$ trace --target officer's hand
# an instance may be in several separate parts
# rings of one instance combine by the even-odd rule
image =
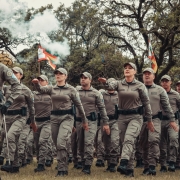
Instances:
[[[110,135],[110,130],[109,125],[104,125],[103,127],[103,131],[105,131],[107,135]]]
[[[32,80],[33,85],[34,84],[38,84],[39,82],[39,80],[35,78],[35,79]]]
[[[6,114],[9,107],[12,103],[9,101],[6,102],[6,103],[1,106],[1,112],[2,114]]]
[[[72,132],[76,132],[76,128],[74,127],[73,126]]]
[[[83,125],[82,125],[84,130],[88,131],[89,130],[88,123],[83,123]]]
[[[150,122],[147,122],[147,128],[152,132],[156,131],[155,130],[154,125],[152,121],[148,121]]]
[[[170,127],[174,129],[174,131],[178,132],[179,130],[179,126],[175,123],[177,122],[171,122],[169,123]]]
[[[98,81],[102,83],[106,83],[106,78],[99,77],[98,80]]]
[[[37,130],[37,126],[35,122],[33,123],[30,124],[30,125],[35,133]]]

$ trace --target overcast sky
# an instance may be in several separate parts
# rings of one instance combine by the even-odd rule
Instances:
[[[44,6],[48,4],[52,4],[52,5],[55,7],[53,8],[58,7],[60,2],[65,4],[66,7],[70,6],[72,2],[76,1],[74,0],[19,0],[19,2],[26,2],[28,3],[28,7],[31,8],[31,7],[38,8],[42,6]]]

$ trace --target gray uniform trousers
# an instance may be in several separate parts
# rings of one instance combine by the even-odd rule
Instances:
[[[149,168],[149,164],[150,165],[156,166],[160,155],[160,146],[159,148],[161,133],[161,120],[158,118],[154,118],[156,119],[152,119],[154,126],[155,130],[156,131],[152,132],[147,129],[147,122],[144,122],[141,131],[139,138],[140,138],[139,141],[141,142],[139,142],[143,150],[143,157],[144,169],[145,169]]]
[[[19,162],[21,166],[22,163],[26,163],[26,152],[27,138],[30,131],[30,125],[26,124],[23,129],[21,133],[20,134],[18,144]]]
[[[107,160],[109,166],[111,164],[117,165],[117,161],[119,157],[118,158],[119,152],[119,133],[118,120],[110,120],[109,123],[110,131],[110,135],[107,135],[106,132],[103,132],[103,139],[105,150],[105,160]]]
[[[34,134],[34,140],[36,148],[36,155],[38,163],[39,164],[45,165],[43,164],[45,164],[46,156],[47,158],[48,148],[48,141],[51,135],[51,127],[50,120],[42,122],[36,122],[38,130],[37,128],[37,130]]]
[[[47,149],[46,160],[53,160],[53,150],[54,146],[53,148],[54,144],[52,140],[51,130],[51,126],[50,128],[50,134],[49,138],[47,142]]]
[[[77,141],[77,129],[76,131],[72,133],[71,138],[71,146],[73,158],[73,163],[76,165],[78,161],[77,154],[77,146],[78,148]]]
[[[31,161],[33,160],[33,156],[34,142],[34,136],[33,131],[30,127],[29,135],[28,133],[27,139],[26,154],[27,159]]]
[[[103,136],[101,125],[100,127],[99,125],[96,133],[94,146],[95,146],[97,157],[98,160],[100,160],[104,161],[105,155],[105,151],[104,144],[102,138],[102,134]]]
[[[174,131],[174,129],[169,126],[169,120],[162,120],[161,125],[161,133],[160,150],[160,162],[161,166],[166,166],[166,162],[167,160],[169,161],[176,162],[176,160],[178,153],[178,146],[179,148],[178,139],[178,132]],[[169,158],[167,153],[169,150]],[[175,122],[178,124],[178,121]],[[168,156],[168,160],[167,158]]]
[[[9,146],[9,155],[10,161],[13,161],[13,166],[17,167],[19,166],[19,162],[18,145],[19,137],[26,123],[27,116],[15,115],[9,115],[7,116],[6,117],[6,124],[8,133],[7,134]],[[6,158],[8,157],[8,153],[7,146],[6,147],[5,154]],[[7,142],[5,141],[4,141],[5,143]]]
[[[68,145],[68,141],[71,136],[72,130],[74,123],[74,116],[69,114],[65,115],[51,115],[51,126],[52,138],[57,150],[58,171],[68,171],[68,163],[67,165],[68,159],[68,151],[67,147]]]
[[[139,136],[143,122],[143,120],[142,115],[136,114],[132,114],[134,115],[119,115],[118,121],[120,137],[120,146],[122,143],[122,150],[121,159],[125,159],[130,161],[128,163],[127,169],[133,169],[134,167],[134,163],[135,147],[136,141],[138,136]]]

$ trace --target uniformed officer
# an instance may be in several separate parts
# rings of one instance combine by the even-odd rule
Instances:
[[[140,135],[140,138],[139,143],[141,144],[143,151],[143,157],[144,169],[143,174],[146,175],[156,175],[156,171],[155,168],[160,155],[160,151],[159,147],[161,130],[161,115],[162,108],[168,115],[168,116],[171,120],[172,121],[168,124],[174,129],[178,128],[177,127],[175,122],[174,115],[170,106],[169,101],[167,94],[163,88],[155,84],[154,83],[155,76],[152,68],[145,68],[143,72],[143,80],[148,92],[148,95],[150,99],[150,101],[152,112],[152,122],[148,122],[148,118],[144,117],[144,121]],[[147,127],[151,126],[149,125],[153,126],[154,130],[152,132],[151,130],[147,131]]]
[[[81,86],[77,86],[76,88],[80,94],[80,98],[84,108],[88,121],[89,131],[82,131],[82,127],[81,126],[78,130],[76,125],[77,135],[79,140],[78,145],[78,152],[83,152],[84,156],[82,157],[81,155],[81,161],[85,160],[84,161],[84,166],[82,171],[86,174],[90,174],[91,173],[90,169],[93,161],[93,153],[94,149],[93,144],[94,146],[94,140],[97,129],[97,114],[96,109],[97,107],[101,116],[101,120],[103,121],[103,126],[104,132],[105,130],[108,135],[110,133],[109,129],[107,113],[106,112],[104,103],[102,95],[100,92],[91,86],[92,77],[90,73],[86,72],[85,72],[80,75],[80,82]],[[79,111],[77,110],[76,116],[76,120],[81,121],[82,121]],[[80,130],[81,134],[77,132]],[[83,146],[84,150],[84,152],[82,149]]]
[[[168,169],[168,171],[174,172],[175,170],[175,166],[176,160],[178,153],[178,146],[179,148],[178,139],[178,130],[176,131],[170,127],[172,126],[169,125],[169,121],[171,121],[166,112],[162,111],[161,133],[160,150],[160,156],[161,172],[166,172],[167,170],[166,165],[167,157],[167,153],[169,154],[168,157],[169,164]],[[166,91],[169,98],[169,101],[175,117],[175,121],[177,125],[177,127],[179,126],[178,119],[180,118],[179,114],[180,106],[180,98],[179,93],[172,89],[171,87],[172,81],[171,82],[171,77],[167,75],[163,75],[161,79],[161,85]]]
[[[176,89],[179,94],[180,92],[180,82],[179,80],[176,84]]]
[[[103,139],[105,150],[105,160],[107,160],[108,166],[109,167],[105,170],[107,171],[114,172],[116,171],[117,162],[119,153],[119,137],[118,118],[118,92],[112,89],[105,90],[107,91],[102,92],[103,97],[107,114],[109,118],[109,124],[111,133],[108,135],[105,133],[103,133]],[[106,81],[115,81],[115,79],[113,78],[111,78]]]
[[[1,111],[0,116],[0,127],[1,129],[2,121],[2,114],[4,114],[6,113],[8,108],[19,95],[20,95],[22,87],[21,86],[16,77],[13,73],[11,69],[10,69],[6,66],[4,64],[0,63],[0,107]],[[5,82],[8,82],[11,86],[11,93],[6,101],[6,104],[5,102],[3,94],[3,86]]]
[[[45,161],[48,166],[51,166],[51,159],[47,160],[49,161],[47,163],[46,160],[48,149],[48,142],[51,135],[51,131],[50,116],[52,108],[52,104],[51,97],[49,94],[43,94],[36,91],[33,91],[34,97],[35,117],[36,122],[38,130],[34,133],[34,138],[36,149],[36,155],[38,164],[37,168],[34,169],[35,172],[40,172],[45,170]],[[40,75],[37,79],[39,80],[39,84],[43,87],[46,87],[48,84],[48,78],[44,75]]]
[[[149,127],[151,131],[153,131],[152,120],[152,113],[149,99],[148,95],[147,90],[144,84],[135,79],[135,75],[137,69],[135,64],[131,62],[124,64],[124,73],[125,79],[118,81],[108,81],[104,78],[99,78],[99,81],[105,83],[108,88],[116,90],[118,93],[118,97],[119,101],[118,105],[119,109],[118,112],[119,116],[118,120],[120,133],[120,144],[122,144],[122,151],[120,164],[117,169],[121,174],[125,174],[130,177],[134,176],[134,160],[135,146],[136,140],[140,132],[143,122],[143,106],[145,111],[144,113],[150,125]]]
[[[63,176],[68,174],[68,169],[67,160],[68,162],[67,142],[71,135],[74,122],[74,114],[73,110],[72,103],[74,103],[78,109],[80,113],[80,117],[82,118],[83,126],[85,130],[88,130],[88,126],[87,121],[82,104],[80,100],[79,95],[76,89],[67,83],[66,82],[67,77],[67,73],[66,69],[62,68],[60,68],[54,71],[54,72],[57,84],[54,86],[41,86],[38,79],[35,79],[32,81],[38,91],[44,94],[48,94],[51,96],[52,102],[51,121],[52,138],[57,149],[57,150],[58,171],[57,176]]]
[[[178,144],[179,142],[178,154],[175,167],[177,170],[180,170],[180,131],[179,129],[179,133]],[[180,92],[180,82],[179,80],[176,84],[176,90],[179,94]],[[179,121],[179,125],[180,123],[180,117],[178,121]]]
[[[12,163],[8,164],[8,160],[5,165],[1,166],[1,170],[3,171],[10,172],[19,172],[18,153],[18,141],[20,134],[24,127],[26,123],[27,117],[27,106],[28,108],[29,115],[31,122],[31,124],[35,132],[36,130],[36,126],[34,116],[34,98],[32,93],[30,89],[26,86],[21,83],[21,87],[22,89],[21,93],[13,102],[10,106],[6,114],[6,124],[8,133],[7,136],[9,144],[8,143],[9,152],[9,157],[11,162]],[[19,81],[20,82],[23,77],[23,71],[20,67],[15,67],[12,69],[14,74]],[[8,99],[12,91],[13,91],[10,86],[4,89],[4,93],[6,98]],[[8,153],[7,149],[6,152],[6,158],[8,157],[7,153]]]

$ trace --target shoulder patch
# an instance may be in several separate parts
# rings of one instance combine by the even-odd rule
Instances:
[[[11,77],[13,75],[12,71],[7,71],[6,75],[9,77]]]

